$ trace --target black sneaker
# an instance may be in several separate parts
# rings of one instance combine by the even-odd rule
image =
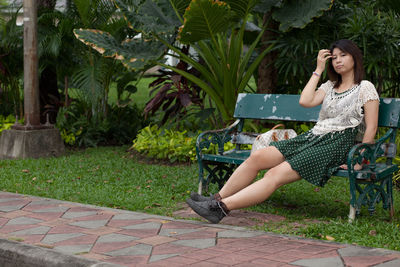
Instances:
[[[191,192],[190,196],[190,200],[191,199],[194,201],[198,202],[202,202],[212,200],[216,199],[215,198],[215,196],[211,194],[210,195],[209,197],[204,196],[199,194],[196,192]]]
[[[191,199],[187,199],[186,201],[187,203],[197,214],[211,222],[215,224],[220,222],[226,215],[227,217],[227,212],[224,211],[221,205],[222,202],[219,202],[215,200],[210,200],[202,202],[198,202],[194,201]]]

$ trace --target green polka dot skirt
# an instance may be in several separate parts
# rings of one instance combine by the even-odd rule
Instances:
[[[330,133],[322,136],[314,135],[309,131],[291,139],[271,143],[270,145],[274,146],[282,153],[286,160],[291,166],[293,170],[297,171],[302,178],[315,185],[320,186],[324,186],[332,174],[338,169],[340,165],[346,162],[348,152],[354,146],[357,133],[357,128],[349,128],[343,131]]]

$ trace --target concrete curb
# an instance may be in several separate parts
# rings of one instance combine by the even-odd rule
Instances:
[[[4,239],[0,239],[0,266],[5,267],[44,267],[42,266],[51,267],[120,267],[120,265],[106,263],[66,254],[49,249],[30,245]]]

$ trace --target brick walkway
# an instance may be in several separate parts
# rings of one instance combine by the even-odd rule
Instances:
[[[214,225],[201,222],[176,220],[172,218],[93,206],[16,194],[0,192],[0,238],[54,250],[62,253],[125,266],[215,266],[322,266],[370,266],[389,267],[400,266],[400,253],[394,251],[295,238],[275,235],[257,231],[248,231],[243,228],[225,225]]]

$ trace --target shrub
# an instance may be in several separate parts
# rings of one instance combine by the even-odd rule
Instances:
[[[132,148],[141,153],[153,159],[163,159],[172,162],[182,162],[195,161],[196,157],[195,147],[196,137],[192,136],[188,136],[186,131],[181,131],[165,129],[162,129],[155,125],[144,127],[133,142]]]
[[[8,115],[10,116],[5,117],[1,115],[0,116],[0,134],[1,136],[1,132],[4,130],[10,129],[11,127],[15,122],[15,117],[12,115]]]
[[[88,116],[85,110],[85,105],[79,102],[73,102],[72,106],[60,108],[57,119],[57,128],[61,131],[61,136],[65,143],[72,146],[87,147],[94,147],[98,145],[115,145],[128,144],[136,135],[139,129],[143,128],[144,121],[139,110],[134,106],[119,107],[114,105],[108,107],[108,111],[106,117],[94,116]]]

